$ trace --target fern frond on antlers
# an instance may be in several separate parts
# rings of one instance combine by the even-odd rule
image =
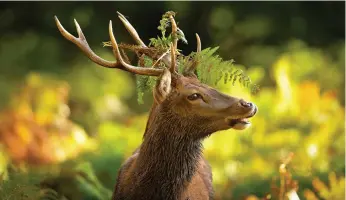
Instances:
[[[231,82],[233,87],[237,81],[241,86],[249,88],[253,94],[259,91],[258,85],[252,83],[250,77],[245,74],[241,69],[237,69],[234,65],[234,60],[228,60],[224,61],[220,56],[216,54],[218,47],[201,49],[201,42],[197,33],[197,50],[186,56],[185,57],[177,47],[177,42],[181,41],[187,44],[187,41],[183,32],[177,25],[174,19],[176,13],[169,11],[162,16],[158,29],[162,35],[150,39],[150,43],[147,47],[139,37],[137,33],[133,36],[136,40],[138,45],[120,44],[119,48],[123,50],[128,50],[136,53],[140,66],[155,68],[169,67],[166,62],[171,50],[171,44],[175,50],[177,65],[175,67],[178,73],[182,73],[183,74],[189,72],[196,73],[198,79],[203,83],[213,86],[219,84],[222,78],[224,84]],[[139,75],[136,75],[138,92],[138,102],[143,103],[142,97],[146,92],[151,90],[156,81],[156,77],[151,77]],[[119,17],[126,26],[127,29],[134,29],[124,16],[118,13]],[[172,27],[172,31],[167,37],[166,33],[168,27]],[[110,42],[104,42],[103,46],[112,46]]]

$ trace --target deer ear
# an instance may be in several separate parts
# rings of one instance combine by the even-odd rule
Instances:
[[[157,103],[162,103],[166,98],[170,92],[171,90],[171,74],[169,70],[167,69],[165,69],[163,73],[157,82],[157,83],[154,89],[153,94],[154,98]]]

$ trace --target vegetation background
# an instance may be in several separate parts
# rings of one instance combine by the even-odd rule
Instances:
[[[121,164],[141,142],[151,101],[151,94],[144,96],[144,104],[138,104],[135,77],[125,72],[98,67],[87,59],[74,45],[63,38],[57,30],[53,16],[57,15],[64,26],[71,34],[76,34],[73,19],[77,19],[92,48],[104,58],[113,59],[110,49],[102,46],[102,42],[108,41],[108,22],[112,19],[115,35],[119,42],[134,43],[117,17],[116,10],[127,16],[145,42],[159,34],[157,27],[162,15],[169,10],[177,12],[176,18],[188,41],[188,45],[178,44],[185,55],[196,49],[195,32],[202,38],[202,48],[220,46],[218,53],[224,60],[234,59],[236,66],[246,71],[252,81],[260,85],[260,90],[255,96],[239,85],[220,85],[219,89],[223,92],[248,99],[256,103],[260,110],[252,121],[253,127],[244,131],[222,131],[205,140],[205,155],[213,167],[216,199],[285,199],[291,190],[297,191],[300,199],[319,199],[340,200],[345,198],[345,134],[345,2],[168,2],[0,2],[0,199],[77,199],[109,199]],[[282,163],[288,164],[284,169]]]

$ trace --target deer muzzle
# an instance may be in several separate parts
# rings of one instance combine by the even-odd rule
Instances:
[[[244,114],[239,114],[234,116],[230,116],[226,118],[226,121],[230,127],[234,129],[241,130],[248,128],[250,125],[251,127],[251,123],[248,119],[252,117],[257,113],[258,109],[256,105],[250,102],[247,102],[241,99],[240,101],[239,99],[238,107],[239,109],[244,111]]]

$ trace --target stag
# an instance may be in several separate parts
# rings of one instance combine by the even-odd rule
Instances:
[[[56,16],[55,18],[58,29],[65,38],[73,43],[91,60],[98,65],[109,68],[116,68],[136,74],[159,77],[153,91],[154,101],[152,105],[144,134],[142,143],[125,162],[119,171],[112,199],[117,200],[192,200],[196,199],[205,200],[213,198],[212,175],[211,169],[202,152],[202,141],[213,133],[221,130],[232,129],[241,130],[247,128],[250,124],[248,118],[253,117],[257,111],[256,105],[239,98],[226,95],[207,85],[200,82],[195,74],[196,65],[191,65],[181,74],[177,72],[177,36],[170,45],[170,53],[160,56],[152,56],[153,59],[164,63],[164,67],[152,67],[134,66],[128,63],[123,57],[113,33],[112,20],[109,24],[109,36],[116,61],[108,61],[97,56],[90,48],[79,24],[75,21],[78,37],[72,35],[63,28]],[[148,48],[139,36],[136,30],[122,14],[118,13],[119,18],[139,46],[143,48]],[[173,37],[177,33],[177,27],[173,16],[170,16]],[[197,33],[197,52],[201,52],[201,42]]]

